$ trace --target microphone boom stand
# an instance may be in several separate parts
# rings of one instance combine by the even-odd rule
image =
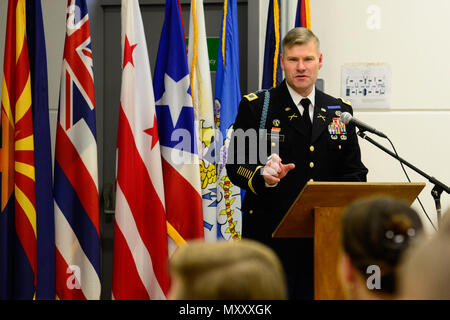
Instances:
[[[431,194],[434,200],[436,208],[437,214],[438,227],[440,226],[441,216],[441,208],[440,197],[443,191],[445,191],[450,195],[450,188],[435,178],[430,176],[410,163],[389,150],[365,134],[364,131],[358,130],[357,135],[373,144],[402,163],[406,165],[424,177],[430,182],[435,185],[433,189],[432,188]]]

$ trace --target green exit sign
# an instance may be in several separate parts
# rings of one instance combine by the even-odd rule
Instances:
[[[220,38],[216,37],[208,37],[207,39],[207,43],[209,60],[210,70],[211,72],[215,72],[217,67],[217,60],[219,45]],[[186,38],[186,48],[188,48],[188,44],[189,38]]]

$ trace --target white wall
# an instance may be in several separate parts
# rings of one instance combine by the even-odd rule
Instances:
[[[325,90],[335,96],[340,96],[340,69],[343,64],[355,62],[379,62],[388,63],[392,69],[391,108],[379,111],[361,111],[355,106],[355,116],[384,132],[391,138],[400,156],[447,185],[450,185],[450,135],[448,128],[450,121],[450,45],[447,34],[450,29],[450,21],[447,16],[450,11],[450,0],[436,0],[428,2],[417,0],[329,0],[325,1],[311,0],[311,11],[312,29],[321,40],[321,46],[324,56],[324,65],[319,76],[325,79]],[[398,162],[366,141],[360,140],[363,156],[363,160],[370,170],[368,178],[371,181],[406,181]],[[434,221],[436,217],[434,203],[430,194],[433,186],[428,183],[420,197],[429,215]],[[450,196],[442,194],[442,208],[450,208]],[[421,176],[408,169],[412,181],[426,181]],[[373,24],[373,17],[377,20],[379,28],[369,29]],[[374,16],[374,11],[369,12],[369,8],[377,10],[379,16]],[[432,230],[422,214],[428,230]],[[414,207],[422,212],[416,201]]]
[[[312,31],[320,38],[324,61],[319,77],[324,79],[326,92],[336,97],[340,96],[341,65],[349,63],[388,63],[392,70],[391,107],[382,110],[360,109],[355,105],[355,117],[375,127],[389,136],[393,142],[400,156],[428,174],[435,177],[446,185],[450,185],[450,53],[450,41],[448,41],[450,0],[437,0],[426,2],[418,0],[310,0]],[[360,140],[363,161],[369,169],[368,181],[402,182],[407,180],[398,162],[365,140]],[[282,37],[285,33],[284,26],[288,29],[294,26],[297,0],[281,0],[281,4],[287,8],[279,10],[289,16],[282,16]],[[262,0],[260,6],[260,78],[261,84],[268,0]],[[437,213],[430,193],[433,186],[428,183],[426,187],[419,196],[434,224]],[[417,201],[413,205],[420,213],[428,231],[433,231]],[[450,195],[443,193],[441,199],[443,210],[450,208]],[[406,167],[412,181],[427,181]],[[388,144],[382,143],[391,150]]]
[[[450,101],[448,91],[448,86],[450,79],[450,64],[447,59],[450,55],[450,43],[447,39],[447,33],[450,28],[450,20],[447,15],[450,10],[450,0],[437,0],[426,2],[419,0],[329,0],[325,1],[311,0],[312,29],[321,39],[325,62],[321,75],[326,79],[328,90],[332,95],[340,95],[340,68],[343,63],[356,62],[385,62],[391,65],[393,77],[392,90],[392,108],[403,109],[443,109],[450,110]],[[371,6],[379,9],[379,29],[369,29],[367,25],[373,15],[366,12]]]

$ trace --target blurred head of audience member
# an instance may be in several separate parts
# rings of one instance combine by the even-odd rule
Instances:
[[[190,242],[186,245],[177,249],[170,261],[170,268],[172,285],[169,294],[169,299],[180,300],[190,299],[195,300],[264,300],[269,299],[278,300],[287,298],[287,292],[283,268],[279,259],[272,250],[259,242],[244,239],[236,242],[206,242],[198,240]]]
[[[422,241],[408,250],[405,255],[401,268],[399,280],[400,298],[404,299],[427,300],[450,300],[450,208],[443,217],[440,227],[436,233],[430,237]]]
[[[358,200],[346,209],[342,217],[342,242],[343,252],[340,267],[340,275],[347,298],[367,300],[372,299],[391,299],[396,298],[397,292],[396,282],[398,265],[401,257],[405,250],[422,231],[422,223],[417,213],[405,202],[388,197],[378,197]]]

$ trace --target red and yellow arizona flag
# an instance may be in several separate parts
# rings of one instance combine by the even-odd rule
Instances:
[[[36,241],[37,237],[35,201],[35,178],[33,124],[31,104],[31,95],[30,72],[28,50],[25,32],[26,27],[25,8],[25,0],[9,0],[6,33],[1,103],[2,147],[0,153],[1,187],[0,240],[0,299],[30,299],[34,297],[36,285]]]

